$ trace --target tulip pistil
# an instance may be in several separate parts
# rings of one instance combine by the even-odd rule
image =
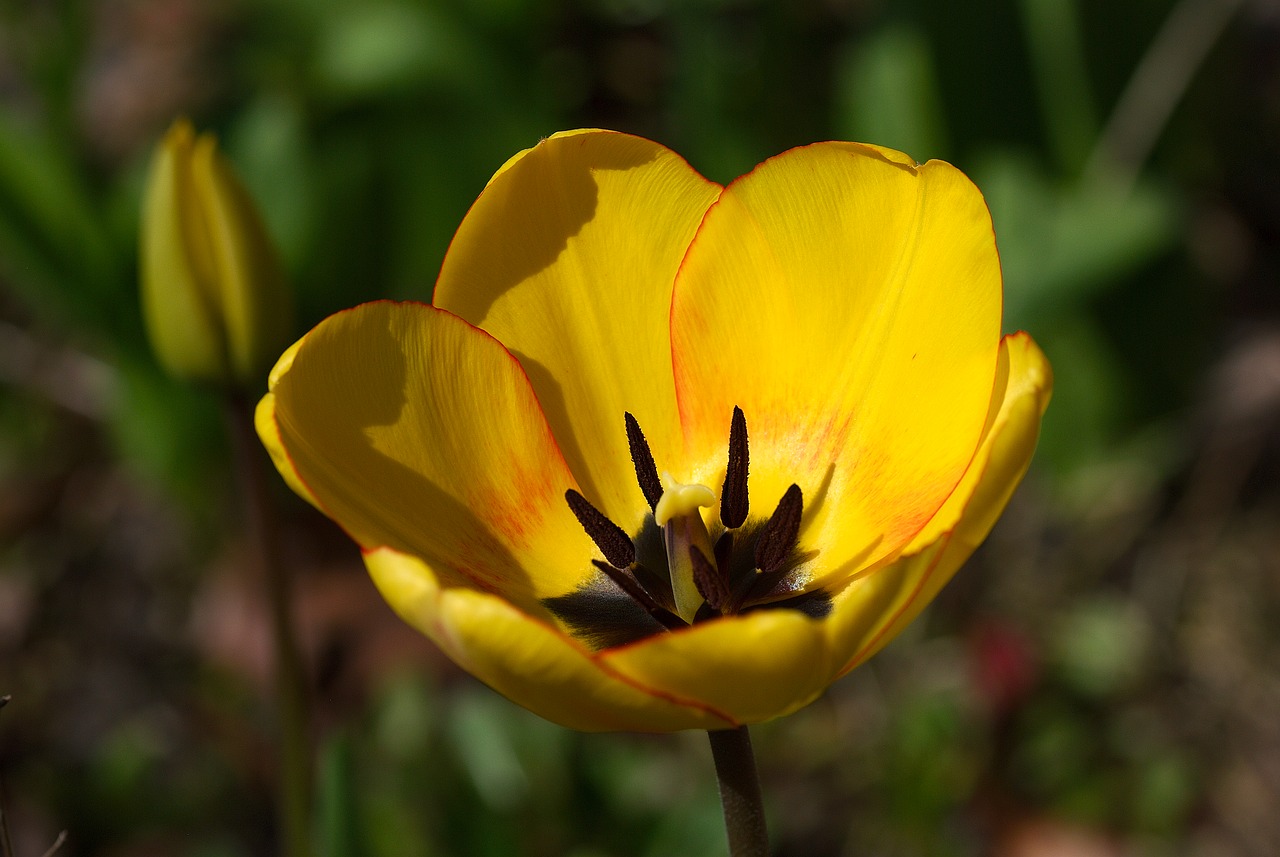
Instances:
[[[668,474],[664,473],[662,481],[664,491],[655,509],[654,518],[657,525],[662,528],[665,539],[666,555],[676,611],[687,622],[693,623],[705,599],[698,583],[699,562],[705,567],[712,567],[710,536],[699,509],[714,505],[715,497],[710,488],[700,484],[685,485],[677,482]]]

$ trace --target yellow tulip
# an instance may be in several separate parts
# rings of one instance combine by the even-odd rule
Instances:
[[[281,356],[257,411],[258,432],[287,482],[357,540],[374,581],[394,609],[476,677],[545,718],[583,730],[723,729],[773,718],[799,709],[877,651],[914,618],[988,533],[1029,464],[1053,381],[1045,357],[1026,333],[1001,338],[1001,277],[990,218],[979,191],[954,167],[864,144],[824,143],[787,151],[724,188],[701,177],[680,157],[653,142],[618,133],[589,130],[558,134],[515,156],[493,177],[460,226],[445,259],[431,305],[378,302],[329,317]]]
[[[154,351],[163,367],[175,377],[227,386],[252,387],[262,383],[265,370],[287,340],[291,323],[291,301],[279,260],[254,203],[209,134],[196,135],[189,121],[177,120],[164,137],[153,156],[143,202],[140,238],[141,292],[145,324]]]

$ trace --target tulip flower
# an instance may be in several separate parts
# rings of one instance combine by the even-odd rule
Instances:
[[[291,321],[290,298],[278,258],[254,203],[208,133],[197,136],[188,120],[176,121],[153,155],[143,203],[140,239],[141,290],[145,324],[154,351],[164,368],[175,377],[234,388],[260,385],[266,369],[287,341]]]
[[[589,129],[558,134],[513,157],[490,181],[460,226],[444,260],[431,304],[376,302],[335,314],[281,356],[256,414],[258,432],[286,481],[358,542],[373,580],[394,609],[464,668],[514,701],[557,723],[583,730],[725,730],[793,713],[880,649],[917,615],[988,533],[1029,465],[1051,388],[1051,368],[1029,335],[1001,336],[1001,277],[990,217],[978,189],[954,167],[867,144],[821,143],[784,152],[724,188],[703,178],[677,155],[650,140]]]

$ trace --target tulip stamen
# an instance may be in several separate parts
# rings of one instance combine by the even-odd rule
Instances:
[[[546,600],[546,604],[583,639],[596,648],[618,645],[666,630],[676,630],[717,618],[766,609],[795,609],[817,619],[828,614],[832,601],[820,588],[807,592],[803,573],[808,558],[797,551],[804,508],[802,489],[794,483],[784,493],[768,520],[749,520],[748,485],[749,454],[746,418],[741,408],[735,406],[730,427],[727,465],[719,502],[719,524],[705,521],[702,510],[716,505],[715,491],[703,484],[680,484],[667,472],[659,473],[652,451],[636,418],[630,413],[624,414],[629,450],[639,486],[651,511],[631,536],[575,490],[565,491],[567,504],[607,561],[590,560],[611,586],[596,578],[573,593]]]
[[[626,431],[630,453],[638,482],[651,510],[655,510],[663,492],[662,486],[650,447],[636,419],[630,412],[625,412]]]
[[[625,594],[640,605],[658,622],[670,630],[689,626],[680,617],[660,605],[629,571],[617,568],[598,560],[593,560],[593,565],[607,576]]]
[[[565,493],[566,501],[581,525],[609,563],[615,568],[628,568],[635,560],[635,548],[633,542],[625,532],[574,489],[568,489]]]
[[[720,517],[724,527],[737,530],[745,522],[749,511],[749,502],[747,486],[749,458],[747,431],[745,416],[740,407],[735,405],[731,422],[728,453],[728,462],[721,494]]]
[[[774,512],[767,522],[756,543],[755,550],[756,567],[766,574],[780,570],[796,546],[803,509],[803,496],[800,488],[794,482],[784,494]]]
[[[697,547],[689,544],[689,556],[692,566],[694,584],[708,607],[720,614],[729,600],[731,595],[726,577],[722,573]]]
[[[734,545],[734,534],[727,530],[716,540],[713,551],[716,566],[727,580],[730,576],[729,571]]]

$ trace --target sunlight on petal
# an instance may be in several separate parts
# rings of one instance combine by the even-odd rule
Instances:
[[[766,162],[728,187],[699,230],[677,279],[671,319],[677,395],[690,457],[704,467],[690,477],[713,485],[722,464],[728,415],[736,404],[745,411],[752,441],[751,505],[768,509],[793,480],[806,492],[802,547],[818,551],[815,583],[846,576],[899,550],[934,514],[960,479],[976,448],[991,394],[1000,324],[1000,270],[989,217],[981,195],[963,174],[941,161],[917,167],[902,153],[855,144],[829,143],[795,149]]]
[[[673,277],[690,239],[721,187],[702,178],[680,156],[650,141],[613,131],[579,131],[555,136],[511,159],[493,178],[463,221],[450,247],[435,290],[434,304],[454,312],[496,336],[524,364],[553,431],[586,497],[626,529],[635,529],[645,508],[631,466],[623,423],[623,412],[635,414],[662,466],[677,467],[680,447],[672,381],[668,325]]]

